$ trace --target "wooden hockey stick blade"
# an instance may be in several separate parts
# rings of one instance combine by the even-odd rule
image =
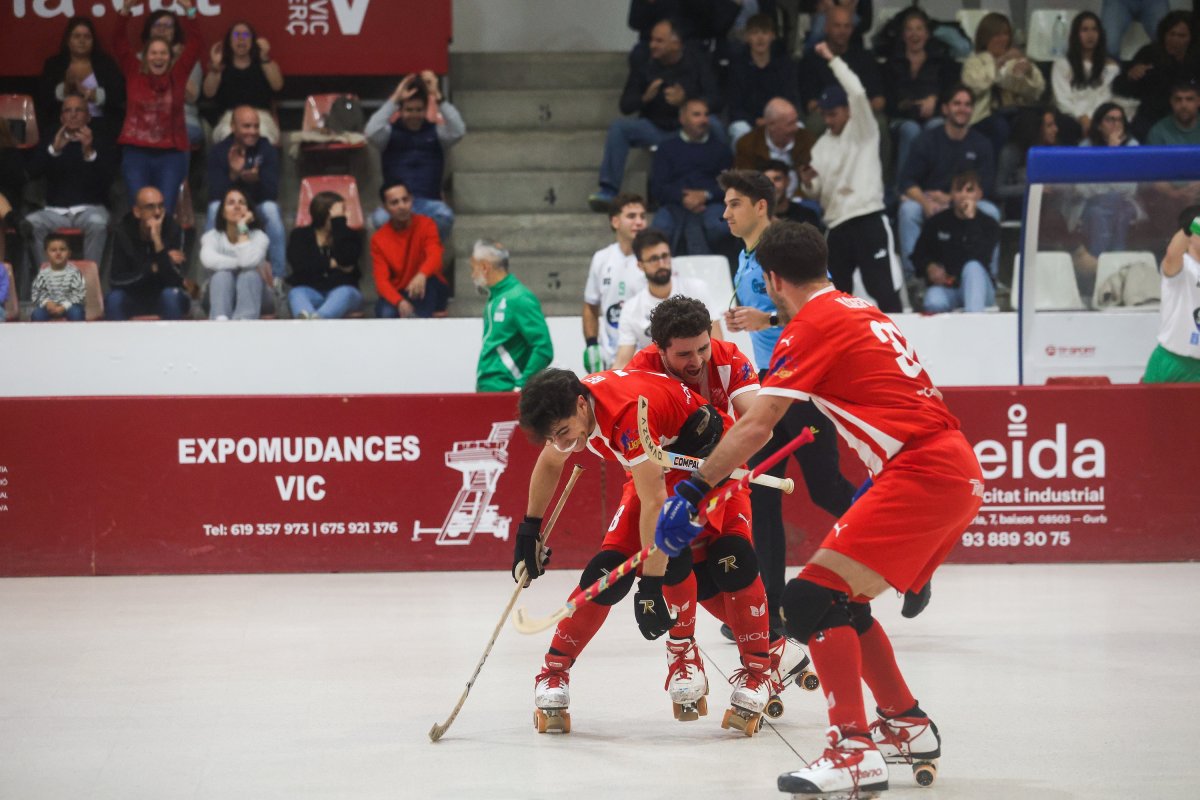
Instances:
[[[448,718],[442,724],[435,723],[428,733],[431,742],[438,742],[449,728],[464,704],[468,695],[495,643],[502,628],[525,585],[526,568],[524,564],[519,564],[517,570],[516,577],[517,585],[510,598],[477,665],[458,702]],[[567,499],[584,467],[575,465],[541,536],[541,544],[545,544],[554,528]]]
[[[660,466],[672,469],[679,469],[695,472],[705,463],[702,458],[665,451],[661,446],[654,443],[649,429],[648,416],[648,400],[643,396],[638,397],[637,419],[639,439],[650,460]],[[750,483],[778,489],[786,494],[791,494],[794,490],[794,481],[789,478],[779,478],[766,474],[752,476]],[[751,473],[741,468],[735,468],[730,475],[731,479],[738,480]]]
[[[626,575],[634,571],[647,558],[658,550],[656,546],[650,545],[632,556],[585,589],[578,589],[569,598],[566,604],[547,617],[534,619],[529,617],[523,607],[517,609],[513,616],[514,627],[523,634],[531,634],[543,631],[565,618],[572,615],[579,606],[586,602],[592,601]]]

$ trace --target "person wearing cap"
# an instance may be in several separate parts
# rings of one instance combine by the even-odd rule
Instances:
[[[1200,204],[1185,209],[1179,216],[1180,228],[1171,239],[1161,266],[1161,289],[1160,326],[1157,338],[1158,343],[1149,360],[1142,383],[1167,383],[1200,382]]]
[[[886,314],[903,311],[899,293],[902,277],[891,226],[884,212],[883,179],[879,151],[880,130],[863,84],[845,62],[833,53],[826,42],[816,44],[815,52],[826,60],[839,83],[825,88],[818,100],[826,128],[813,147],[810,163],[801,170],[802,187],[806,195],[819,198],[827,228],[828,266],[833,283],[839,291],[852,293],[854,270],[860,270],[865,289]]]

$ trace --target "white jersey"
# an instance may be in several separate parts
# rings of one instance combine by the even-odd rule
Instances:
[[[617,347],[619,321],[623,304],[630,297],[645,288],[647,282],[644,273],[638,268],[636,256],[622,253],[619,244],[615,242],[597,252],[593,256],[585,288],[584,302],[600,308],[599,345],[602,356],[606,365],[612,365]]]
[[[1180,272],[1171,277],[1163,276],[1161,280],[1162,303],[1158,339],[1163,348],[1174,354],[1200,360],[1200,263],[1186,251],[1182,256],[1183,265]]]
[[[651,295],[648,286],[626,301],[621,311],[619,323],[618,346],[633,345],[637,351],[650,344],[651,340],[649,333],[650,313],[663,300]],[[672,278],[671,297],[684,296],[699,300],[708,308],[712,320],[720,319],[721,310],[715,307],[711,301],[705,283],[699,279],[683,277],[676,274]]]

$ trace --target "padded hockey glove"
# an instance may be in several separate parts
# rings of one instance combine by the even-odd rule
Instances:
[[[604,370],[604,365],[602,356],[597,342],[595,338],[588,338],[583,357],[585,372],[590,374]]]
[[[694,476],[678,483],[675,488],[675,493],[664,502],[656,525],[655,542],[658,548],[669,556],[675,557],[699,535],[704,527],[695,520],[699,507],[704,498],[713,488],[698,478]]]
[[[639,581],[635,599],[635,618],[642,635],[649,641],[660,637],[674,626],[675,620],[663,595],[662,589],[664,580],[663,576],[643,576]]]
[[[544,573],[546,565],[550,559],[551,551],[549,547],[542,547],[539,536],[542,519],[526,516],[520,524],[515,538],[514,557],[512,572],[514,580],[518,580],[517,571],[519,565],[524,564],[527,578],[524,585],[529,586],[532,581]]]

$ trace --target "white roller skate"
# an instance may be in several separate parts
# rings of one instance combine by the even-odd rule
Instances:
[[[708,685],[702,659],[696,646],[694,639],[667,639],[668,674],[664,687],[668,692],[673,705],[675,719],[682,721],[692,721],[707,715],[707,701]]]
[[[888,788],[888,767],[882,755],[871,738],[864,736],[843,736],[836,726],[828,729],[827,736],[830,743],[821,756],[808,767],[780,775],[777,784],[779,790],[797,795],[819,795],[823,798],[869,798]]]
[[[920,786],[930,786],[936,778],[938,760],[940,756],[940,736],[936,726],[927,716],[900,716],[889,718],[880,715],[879,719],[871,725],[872,739],[888,763],[903,763],[911,765],[915,780]],[[919,707],[913,709],[919,711]]]
[[[785,636],[781,636],[773,642],[770,648],[771,666],[771,695],[765,710],[768,716],[774,719],[781,717],[784,711],[784,705],[779,695],[790,685],[796,684],[808,691],[814,691],[819,688],[820,683],[816,673],[811,670],[811,662],[807,654],[799,643]]]
[[[771,658],[767,656],[758,656],[750,655],[742,657],[743,667],[735,671],[729,682],[735,687],[730,699],[731,708],[726,711],[722,723],[723,729],[735,728],[741,731],[747,736],[753,736],[762,726],[762,714],[771,696]]]
[[[546,654],[544,669],[535,677],[535,704],[534,725],[539,733],[554,731],[569,733],[571,728],[570,716],[567,710],[569,703],[569,669],[574,661],[569,656]]]

